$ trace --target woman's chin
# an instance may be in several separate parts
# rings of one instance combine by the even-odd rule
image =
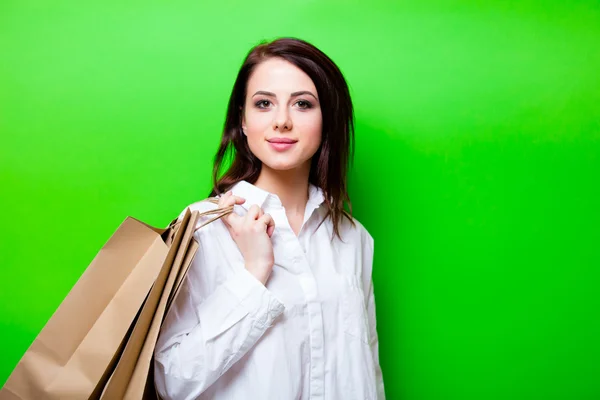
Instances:
[[[295,169],[296,167],[295,165],[285,164],[272,164],[268,166],[271,170],[278,171],[289,171]]]
[[[263,165],[268,167],[270,169],[276,171],[288,171],[293,170],[298,168],[302,165],[300,164],[295,162],[287,161],[275,161],[277,162],[272,162],[264,163],[263,161]]]

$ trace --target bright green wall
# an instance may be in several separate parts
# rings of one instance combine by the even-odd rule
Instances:
[[[163,227],[186,205],[206,195],[212,161],[234,77],[246,51],[260,39],[297,35],[318,45],[340,65],[351,86],[357,116],[357,156],[350,183],[355,213],[376,239],[375,281],[382,362],[388,398],[412,400],[583,400],[600,399],[600,251],[598,227],[600,222],[600,6],[597,1],[453,2],[430,0],[417,2],[369,1],[240,2],[166,1],[2,1],[0,5],[0,216],[3,228],[0,238],[0,382],[4,382],[14,365],[100,247],[128,214]]]

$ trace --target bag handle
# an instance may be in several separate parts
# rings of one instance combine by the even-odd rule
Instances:
[[[198,214],[198,218],[205,216],[214,215],[214,217],[203,223],[197,227],[194,231],[195,232],[205,226],[233,212],[234,207],[233,205],[228,207],[218,208],[213,210],[209,210]],[[181,223],[181,219],[177,218],[169,224],[168,228],[177,228]],[[219,201],[218,197],[210,197],[201,201],[207,201],[218,205]],[[172,229],[171,231],[177,230],[176,229]]]
[[[199,217],[216,214],[213,218],[203,223],[194,230],[194,232],[207,225],[215,221],[232,213],[234,209],[233,205],[229,206],[220,208],[199,213]],[[219,199],[215,197],[211,197],[204,200],[218,205]]]

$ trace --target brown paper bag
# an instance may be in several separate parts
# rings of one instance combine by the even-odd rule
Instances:
[[[102,399],[154,400],[159,398],[154,388],[153,369],[153,354],[163,320],[178,292],[181,284],[198,249],[199,245],[193,238],[193,233],[202,227],[219,219],[233,211],[233,206],[200,213],[194,212],[187,226],[177,253],[177,257],[161,292],[158,306],[153,299],[152,305],[154,312],[150,326],[145,322],[138,321],[135,328],[141,332],[146,329],[147,333],[142,345],[137,338],[131,337],[115,371],[102,395]],[[196,221],[202,216],[213,216],[200,225],[196,227]],[[214,203],[218,203],[216,199],[206,199]]]
[[[27,351],[0,392],[0,400],[87,399],[157,399],[153,378],[152,360],[155,344],[165,315],[175,297],[198,248],[198,243],[192,238],[199,216],[213,215],[203,226],[233,212],[233,206],[201,213],[186,211],[182,219],[173,220],[167,229],[157,229],[130,217],[125,220],[98,254]],[[207,200],[217,204],[216,198]]]
[[[133,385],[132,378],[139,387],[142,379],[144,386],[148,375],[148,370],[143,376],[139,376],[140,373],[134,374],[134,370],[138,362],[139,357],[151,357],[157,337],[152,337],[159,332],[154,332],[151,327],[160,327],[169,295],[176,277],[181,269],[183,262],[191,262],[191,258],[186,259],[185,255],[190,246],[195,251],[198,247],[197,243],[192,241],[193,231],[199,214],[195,211],[189,219],[189,223],[183,224],[179,229],[183,232],[183,236],[177,248],[175,260],[171,265],[165,265],[156,280],[142,309],[118,363],[100,398],[105,399],[124,399],[128,386]],[[189,209],[185,215],[189,214]]]
[[[0,400],[17,399],[29,400],[52,399],[86,399],[100,393],[118,358],[138,313],[161,271],[174,260],[184,232],[180,227],[185,227],[190,218],[189,212],[181,223],[165,229],[154,228],[130,217],[126,219],[103,247],[29,348],[16,367],[0,392]],[[172,245],[168,246],[163,238],[172,238]]]

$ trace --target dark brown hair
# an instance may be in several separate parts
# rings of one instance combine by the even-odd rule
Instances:
[[[353,108],[347,84],[340,70],[332,60],[316,47],[305,41],[293,38],[281,38],[270,42],[264,42],[252,48],[246,57],[237,76],[229,101],[222,139],[214,161],[213,176],[213,189],[210,196],[220,195],[231,188],[237,182],[245,180],[253,184],[257,181],[261,170],[262,163],[250,150],[246,137],[242,131],[242,115],[246,97],[247,83],[255,67],[267,59],[276,57],[281,58],[295,65],[307,74],[315,85],[321,106],[322,118],[322,143],[312,159],[309,182],[323,190],[327,211],[326,218],[331,217],[335,235],[340,237],[339,225],[345,216],[353,223],[351,204],[347,190],[347,172],[354,155],[354,123]],[[220,172],[226,160],[232,160],[231,166],[219,177]],[[344,209],[346,204],[349,212]]]

